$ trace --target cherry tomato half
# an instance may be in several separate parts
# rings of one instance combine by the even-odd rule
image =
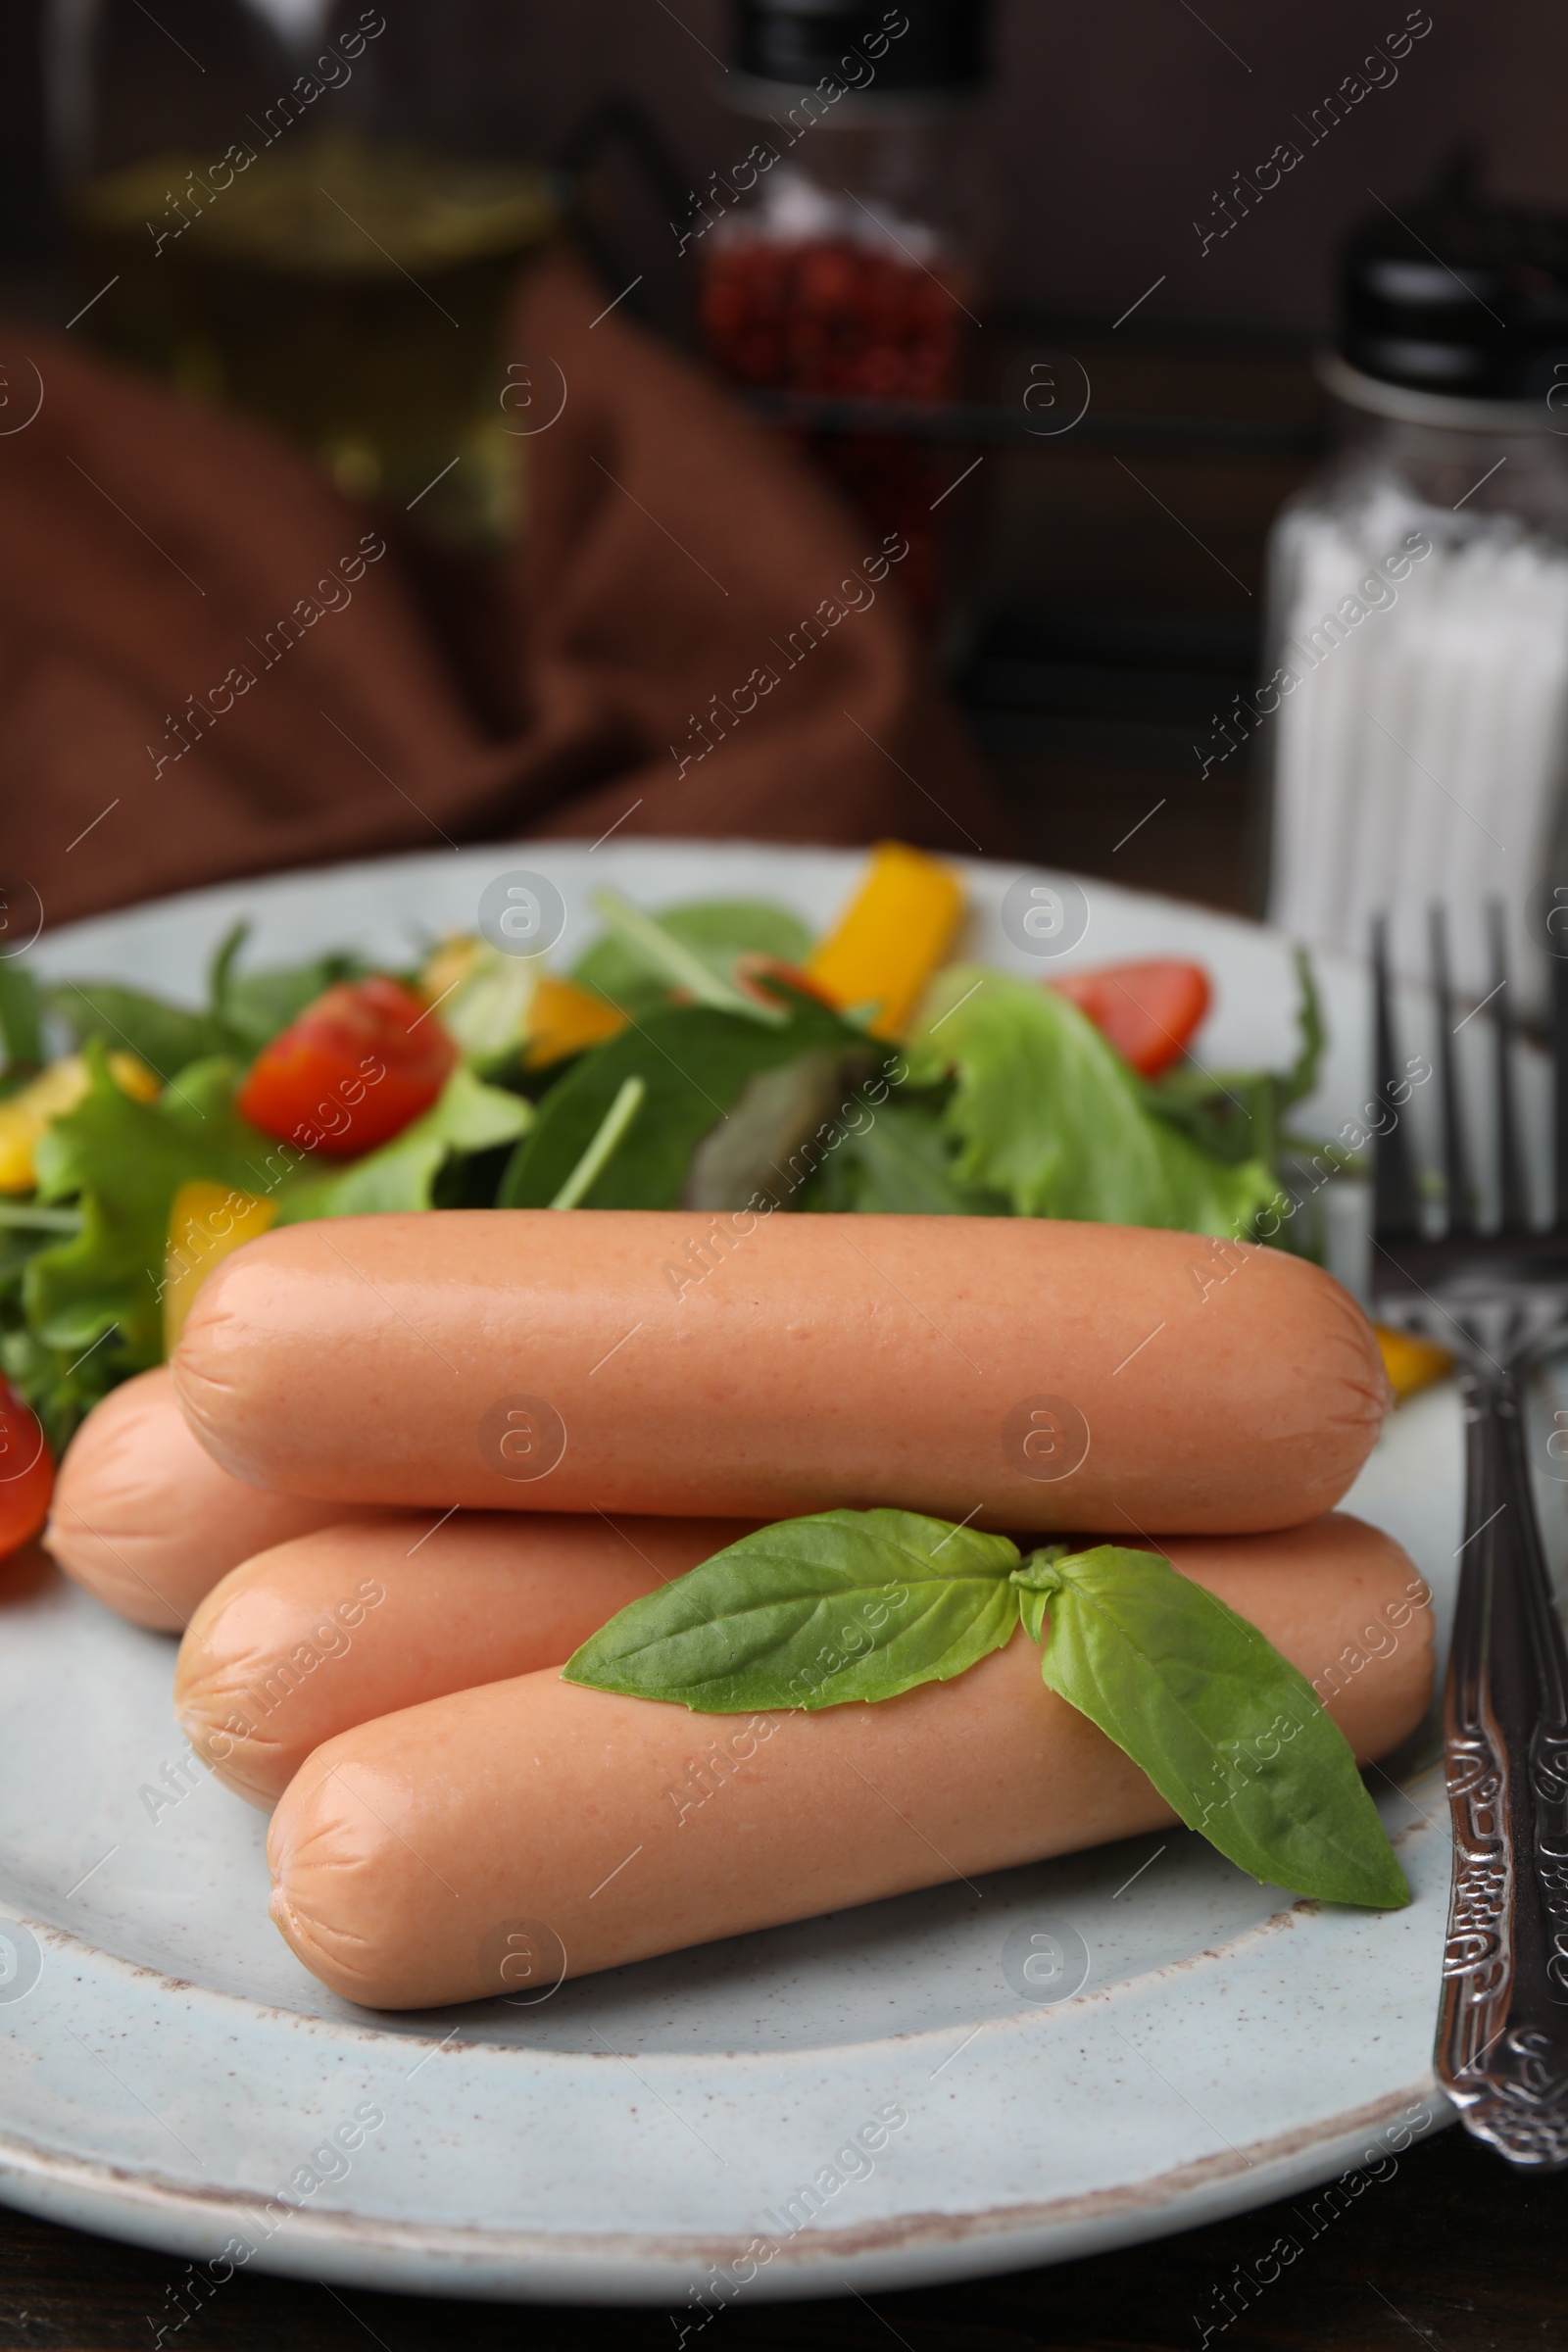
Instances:
[[[1171,958],[1153,958],[1068,974],[1051,983],[1088,1016],[1137,1072],[1146,1077],[1153,1077],[1179,1058],[1210,1008],[1211,989],[1206,971],[1198,964]]]
[[[235,1098],[240,1114],[265,1132],[334,1157],[357,1156],[389,1140],[436,1102],[458,1058],[458,1048],[431,1011],[408,989],[384,975],[333,985],[259,1054]]]
[[[47,1515],[54,1480],[54,1467],[41,1427],[31,1410],[6,1382],[0,1379],[0,1558],[7,1556],[39,1531]]]

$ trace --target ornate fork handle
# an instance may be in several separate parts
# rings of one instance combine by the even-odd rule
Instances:
[[[1478,1355],[1462,1374],[1467,1432],[1466,1537],[1446,1700],[1445,1744],[1455,1858],[1436,2056],[1438,2075],[1473,2132],[1491,2141],[1514,2163],[1545,2170],[1568,2166],[1568,1655],[1549,1582],[1528,1472],[1517,1366],[1501,1371]]]

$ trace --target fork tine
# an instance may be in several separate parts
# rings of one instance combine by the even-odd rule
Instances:
[[[1438,1015],[1438,1066],[1447,1224],[1448,1234],[1471,1234],[1475,1231],[1474,1198],[1465,1142],[1461,1102],[1453,1043],[1452,997],[1445,908],[1435,903],[1429,910],[1430,962]]]
[[[1552,967],[1553,1158],[1552,1222],[1558,1229],[1568,1225],[1568,959],[1553,956]]]
[[[1507,994],[1508,976],[1502,905],[1493,900],[1487,907],[1491,942],[1494,1019],[1495,1119],[1497,1135],[1497,1163],[1501,1213],[1499,1231],[1516,1234],[1529,1229],[1529,1209],[1515,1101],[1513,1063],[1513,1026]]]
[[[1420,1233],[1417,1199],[1412,1178],[1406,1131],[1402,1118],[1395,1111],[1392,1126],[1374,1136],[1373,1199],[1375,1239],[1409,1237]],[[1398,1073],[1388,968],[1387,920],[1380,912],[1373,920],[1372,951],[1375,1020],[1375,1092],[1384,1110],[1391,1111]]]

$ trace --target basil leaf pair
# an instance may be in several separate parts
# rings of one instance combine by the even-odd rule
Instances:
[[[962,1674],[1023,1630],[1043,1646],[1043,1680],[1131,1756],[1181,1819],[1252,1876],[1305,1896],[1383,1908],[1406,1904],[1410,1893],[1346,1740],[1305,1679],[1250,1624],[1157,1554],[1107,1544],[1075,1553],[1057,1544],[1021,1558],[1008,1539],[907,1512],[836,1510],[761,1529],[618,1613],[568,1660],[564,1678],[587,1687],[721,1713],[873,1702]]]

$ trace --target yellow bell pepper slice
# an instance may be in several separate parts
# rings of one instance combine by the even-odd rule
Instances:
[[[30,1192],[36,1183],[35,1152],[38,1141],[53,1122],[76,1107],[90,1092],[90,1074],[84,1057],[74,1054],[49,1065],[25,1086],[0,1102],[0,1194]],[[123,1093],[141,1102],[152,1102],[161,1093],[162,1081],[135,1054],[117,1051],[106,1056],[111,1075]]]
[[[269,1230],[278,1214],[278,1202],[211,1180],[191,1180],[178,1187],[172,1204],[166,1251],[163,1293],[165,1353],[172,1356],[200,1286],[216,1264],[246,1242]]]
[[[865,880],[833,930],[811,951],[803,968],[842,1009],[873,1004],[878,1007],[869,1032],[879,1039],[894,1040],[903,1034],[932,974],[948,956],[964,910],[964,889],[956,871],[938,860],[895,841],[876,844]]]
[[[1453,1369],[1455,1359],[1449,1351],[1411,1334],[1379,1324],[1374,1327],[1387,1375],[1400,1402],[1447,1376]]]
[[[620,1032],[627,1024],[626,1017],[603,999],[573,982],[545,973],[540,976],[529,1006],[525,1065],[533,1070],[546,1067]]]

